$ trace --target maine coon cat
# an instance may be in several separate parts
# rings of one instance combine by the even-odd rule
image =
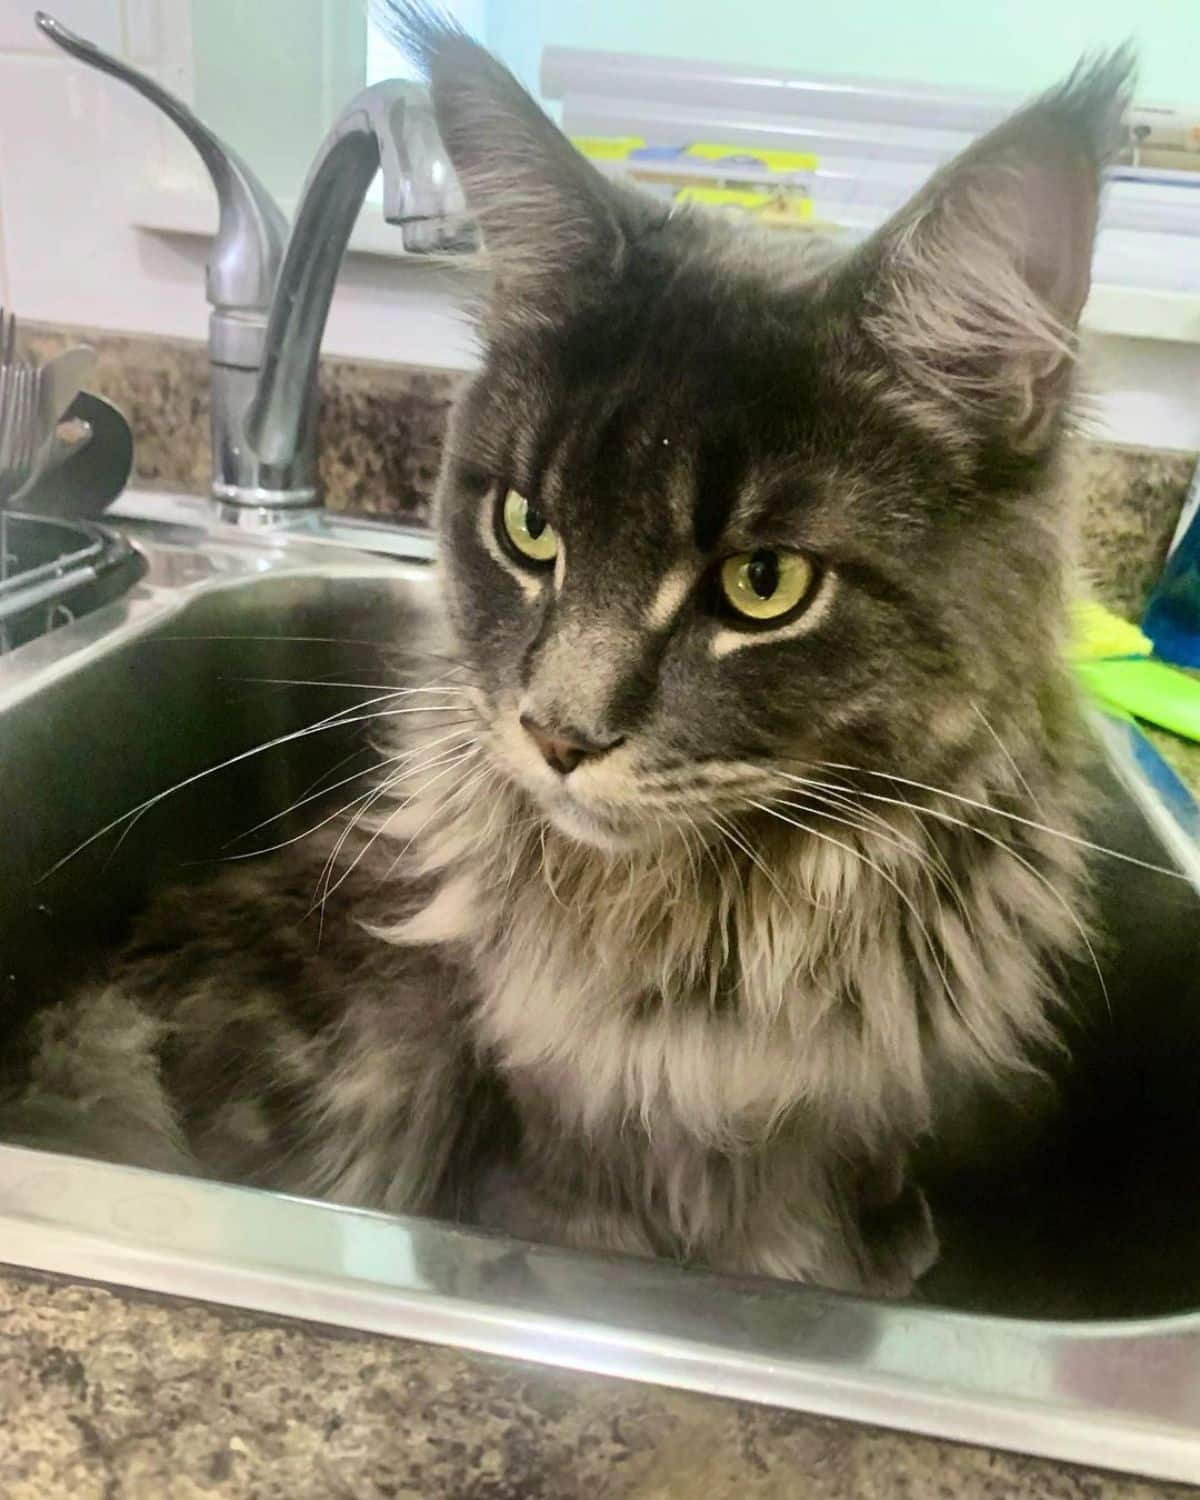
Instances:
[[[580,1247],[620,1250],[902,1295],[936,1258],[935,1230],[908,1161],[949,1094],[1018,1076],[1053,1031],[1060,966],[1086,941],[1086,876],[1080,852],[1077,708],[1061,649],[1070,526],[1054,484],[1105,162],[1126,95],[1127,58],[1087,66],[974,145],[866,243],[835,259],[800,238],[664,206],[599,176],[488,53],[414,0],[391,0],[384,17],[429,74],[440,128],[495,268],[479,327],[483,361],[453,415],[436,503],[452,667],[381,698],[380,713],[405,704],[370,812],[338,854],[319,838],[155,905],[108,978],[37,1021],[24,1083],[0,1120],[5,1134],[367,1206],[461,1217]],[[312,897],[333,857],[320,944]]]

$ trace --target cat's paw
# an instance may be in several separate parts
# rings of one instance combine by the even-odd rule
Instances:
[[[931,1213],[924,1195],[914,1182],[904,1179],[895,1192],[885,1196],[865,1194],[859,1203],[855,1239],[855,1246],[862,1291],[867,1294],[895,1298],[909,1295],[917,1281],[930,1270],[938,1258],[939,1244]]]

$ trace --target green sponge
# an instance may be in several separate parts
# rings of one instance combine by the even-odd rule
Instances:
[[[1077,677],[1105,709],[1124,718],[1135,717],[1186,738],[1200,742],[1200,680],[1151,657],[1152,643],[1137,628],[1093,601],[1081,601],[1072,608],[1073,637],[1072,652]]]
[[[1130,657],[1076,662],[1076,672],[1089,691],[1106,707],[1137,718],[1191,740],[1200,741],[1200,682],[1165,663],[1147,657]]]

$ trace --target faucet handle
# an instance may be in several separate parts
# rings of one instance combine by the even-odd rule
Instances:
[[[213,181],[219,204],[219,226],[205,276],[208,300],[217,313],[258,313],[265,321],[288,236],[287,220],[268,191],[236,152],[226,145],[182,102],[153,80],[76,34],[40,9],[35,14],[36,24],[45,35],[73,57],[124,82],[153,103],[179,127],[197,149]]]

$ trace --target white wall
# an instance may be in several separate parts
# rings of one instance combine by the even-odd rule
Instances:
[[[199,183],[205,180],[192,147],[150,104],[116,81],[76,63],[43,41],[32,22],[35,0],[0,0],[0,293],[22,318],[204,339],[208,323],[202,272],[207,245],[199,238],[140,230],[132,222],[143,213],[148,178]],[[379,257],[356,256],[346,268],[331,313],[326,348],[349,356],[465,367],[472,357],[468,333],[456,312],[455,273],[427,265],[397,264]],[[60,20],[125,55],[184,97],[190,96],[189,0],[40,0]]]
[[[147,180],[197,181],[198,166],[190,146],[144,101],[113,80],[74,63],[42,42],[32,23],[33,0],[0,0],[0,297],[23,318],[203,339],[208,314],[203,292],[204,241],[194,236],[142,230]],[[331,310],[326,349],[348,356],[463,368],[473,357],[468,333],[456,310],[460,280],[452,270],[367,255],[352,255]],[[1094,336],[1088,341],[1100,434],[1117,441],[1200,449],[1200,345]],[[65,22],[128,56],[185,96],[190,93],[189,0],[43,0]]]

